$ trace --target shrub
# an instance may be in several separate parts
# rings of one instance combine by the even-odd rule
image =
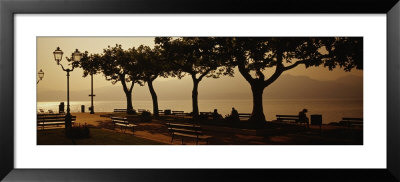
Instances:
[[[240,119],[238,115],[231,115],[229,114],[225,116],[225,120],[229,123],[237,123],[241,120]]]
[[[128,114],[137,114],[137,111],[134,109],[130,111],[128,111]]]
[[[152,117],[150,112],[148,111],[143,111],[140,116],[140,120],[143,122],[151,122],[152,121]]]
[[[204,120],[208,120],[208,115],[204,114],[200,114],[199,116],[199,120],[206,121]]]
[[[88,126],[86,125],[85,124],[82,128],[81,126],[68,128],[66,130],[66,134],[67,138],[75,139],[90,138],[90,130]]]

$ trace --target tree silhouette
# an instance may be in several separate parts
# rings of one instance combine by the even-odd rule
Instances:
[[[99,63],[99,67],[101,71],[104,75],[107,80],[112,82],[112,84],[116,84],[117,82],[121,82],[127,101],[127,113],[133,113],[132,98],[132,91],[135,83],[142,85],[142,74],[137,64],[137,60],[133,58],[135,48],[131,48],[127,50],[122,49],[122,46],[117,44],[115,47],[108,46],[108,48],[104,49]],[[128,84],[130,83],[132,84],[129,87]]]
[[[153,112],[155,116],[158,116],[159,114],[158,100],[157,95],[153,86],[153,81],[160,76],[165,77],[167,77],[168,73],[168,68],[167,70],[166,64],[163,63],[163,57],[160,52],[160,48],[157,46],[152,49],[150,47],[141,45],[136,49],[135,49],[133,57],[137,60],[139,68],[142,71],[143,81],[147,83],[148,85],[149,90],[152,97],[153,105]]]
[[[313,66],[318,66],[322,65],[332,70],[338,66],[346,71],[350,71],[354,68],[358,69],[362,69],[363,65],[363,39],[360,37],[346,37],[340,38],[330,37],[305,38],[301,37],[296,38],[288,37],[267,38],[261,37],[255,37],[251,38],[245,37],[239,37],[235,38],[225,38],[222,43],[225,44],[225,54],[231,56],[232,64],[237,65],[241,74],[251,86],[253,97],[253,109],[250,121],[260,125],[265,124],[265,116],[263,112],[262,96],[264,89],[270,85],[279,78],[282,73],[301,65],[305,65],[306,68]]]
[[[198,87],[201,80],[205,77],[218,78],[222,75],[233,75],[233,69],[225,64],[228,60],[223,57],[224,56],[221,52],[217,39],[210,37],[190,37],[176,38],[174,39],[170,37],[156,37],[155,43],[162,48],[163,54],[168,61],[169,66],[174,72],[178,78],[181,78],[187,74],[191,76],[193,82],[192,99],[193,117],[198,118],[199,111],[198,104]]]
[[[72,64],[75,67],[79,67],[83,69],[83,77],[87,77],[89,75],[94,75],[100,72],[100,63],[101,55],[99,54],[89,54],[86,50],[82,55],[82,57],[80,61],[79,62],[73,61]]]

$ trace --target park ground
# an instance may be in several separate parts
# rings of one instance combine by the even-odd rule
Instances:
[[[269,122],[263,129],[245,129],[241,127],[227,126],[222,126],[216,123],[208,122],[205,124],[200,124],[204,133],[213,137],[209,141],[209,145],[363,145],[363,133],[362,128],[348,128],[339,126],[323,125],[321,131],[319,126],[311,126],[308,130],[304,125],[300,125],[285,123]],[[168,117],[153,118],[152,122],[141,122],[139,117],[132,117],[132,122],[136,124],[135,132],[127,131],[124,132],[118,129],[114,130],[112,122],[108,116],[114,113],[98,113],[94,114],[84,113],[71,113],[78,118],[73,126],[79,126],[86,125],[90,127],[90,138],[72,140],[65,137],[64,128],[54,128],[41,130],[39,127],[37,133],[37,144],[40,145],[137,145],[147,145],[170,144],[181,145],[181,140],[178,138],[172,142],[166,125]],[[196,145],[195,140],[188,138],[184,138],[184,145]],[[198,144],[207,144],[203,140]],[[118,114],[123,117],[126,114]]]

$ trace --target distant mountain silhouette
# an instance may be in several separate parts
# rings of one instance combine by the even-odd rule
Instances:
[[[305,76],[300,76],[284,75],[278,80],[269,87],[264,90],[264,98],[294,98],[298,99],[303,98],[356,98],[363,99],[363,78],[355,76],[348,76],[332,81],[320,81],[311,79]]]
[[[286,74],[281,77],[264,90],[264,98],[288,99],[327,98],[352,98],[363,99],[363,78],[358,76],[351,75],[331,81],[318,81],[305,76],[295,76]],[[240,75],[233,78],[225,77],[218,79],[205,78],[201,81],[199,87],[199,99],[252,99],[250,85]],[[159,100],[170,100],[191,99],[192,80],[187,77],[180,80],[155,81],[154,86],[158,95]],[[119,82],[116,85],[99,88],[95,88],[94,92],[96,95],[95,100],[125,100],[125,95]],[[47,91],[38,93],[38,101],[66,101],[66,91]],[[143,86],[135,85],[133,92],[133,99],[144,100],[151,100],[147,85]],[[71,91],[70,95],[72,101],[79,101],[90,100],[89,94],[90,89],[79,91]]]

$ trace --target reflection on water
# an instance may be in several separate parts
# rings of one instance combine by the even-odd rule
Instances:
[[[308,100],[300,99],[266,99],[263,101],[264,105],[264,112],[267,120],[274,120],[276,114],[287,114],[294,115],[304,108],[308,108],[308,115],[313,114],[323,114],[323,123],[327,123],[335,121],[340,121],[342,117],[363,117],[363,101],[356,99],[306,99]],[[250,113],[252,109],[252,100],[199,100],[199,111],[204,112],[210,112],[216,109],[224,116],[230,113],[232,107],[234,107],[241,113]],[[191,112],[192,104],[191,100],[176,100],[162,101],[159,101],[159,108],[162,110],[166,109],[177,110],[182,110],[186,112]],[[116,108],[126,108],[126,101],[94,101],[95,112],[111,112]],[[136,109],[146,109],[152,111],[152,100],[133,100],[133,107]],[[38,102],[37,109],[52,110],[58,113],[58,106],[60,102]],[[71,108],[71,112],[80,112],[81,105],[85,105],[86,112],[88,112],[88,108],[90,105],[90,101],[75,101],[70,102]]]

